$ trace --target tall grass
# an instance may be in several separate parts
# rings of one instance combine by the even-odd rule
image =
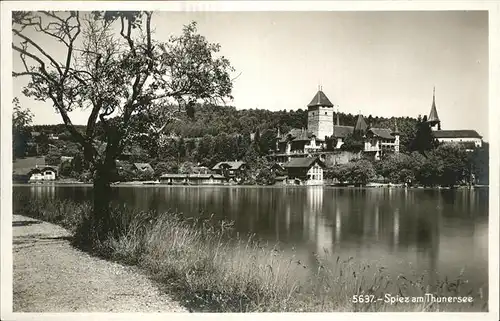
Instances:
[[[357,264],[353,257],[345,260],[326,251],[322,255],[314,254],[315,266],[307,266],[294,255],[286,254],[277,247],[269,247],[253,237],[239,237],[233,233],[231,223],[225,221],[217,222],[210,218],[198,219],[188,219],[177,213],[167,212],[158,214],[150,211],[138,211],[122,206],[113,206],[112,215],[117,237],[109,237],[95,252],[110,259],[140,267],[185,305],[196,311],[226,312],[269,311],[454,311],[483,311],[487,309],[486,300],[482,295],[482,289],[465,293],[461,287],[465,282],[460,275],[452,281],[445,279],[432,289],[427,286],[423,276],[418,277],[411,275],[392,277],[386,273],[384,267]],[[69,201],[18,199],[14,203],[15,212],[60,224],[75,234],[75,240],[85,227],[83,223],[92,209],[90,203],[77,203]],[[386,293],[403,296],[415,296],[433,293],[439,296],[471,295],[475,297],[474,303],[462,304],[413,303],[391,304],[376,300],[366,303],[352,303],[353,295],[371,295],[375,298],[383,298]]]

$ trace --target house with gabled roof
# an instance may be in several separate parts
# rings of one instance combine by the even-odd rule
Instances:
[[[57,177],[57,170],[55,167],[49,166],[45,166],[43,167],[37,167],[29,172],[29,182],[54,181]]]
[[[149,172],[153,173],[154,171],[152,167],[149,163],[133,163],[133,167],[136,171],[141,172]]]
[[[317,157],[305,157],[303,158],[293,158],[288,162],[283,165],[287,172],[288,181],[290,181],[297,185],[324,185],[324,172],[325,164]]]
[[[245,172],[246,172],[247,168],[247,164],[245,162],[239,161],[226,161],[224,162],[220,162],[213,166],[212,169],[216,174],[222,175],[229,178],[234,178],[239,176]]]

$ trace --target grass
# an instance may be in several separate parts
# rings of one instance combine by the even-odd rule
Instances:
[[[202,219],[188,219],[177,213],[161,213],[138,211],[122,206],[114,206],[112,213],[117,237],[109,237],[94,253],[122,263],[138,266],[187,307],[195,311],[226,312],[256,312],[375,311],[487,311],[487,305],[481,289],[464,294],[462,274],[453,280],[443,279],[433,290],[427,286],[423,276],[410,275],[395,277],[387,274],[383,266],[358,265],[353,257],[343,260],[331,253],[315,254],[316,264],[312,267],[306,266],[293,255],[286,254],[277,247],[270,247],[251,236],[242,238],[233,233],[231,222],[215,222],[211,217]],[[84,239],[78,236],[85,232],[84,221],[92,209],[90,203],[76,203],[72,201],[41,200],[25,199],[15,196],[14,203],[15,212],[62,225],[73,233],[76,243]],[[386,293],[403,296],[422,296],[426,293],[433,293],[438,296],[474,296],[474,302],[466,304],[422,303],[389,304],[383,301],[376,301],[365,303],[352,303],[352,295],[371,295],[375,298],[383,298]]]

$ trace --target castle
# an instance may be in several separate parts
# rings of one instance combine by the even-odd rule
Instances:
[[[328,155],[337,151],[341,148],[345,141],[346,137],[354,133],[359,133],[363,140],[363,152],[377,161],[386,153],[399,153],[400,135],[395,123],[395,129],[371,127],[367,125],[362,114],[358,114],[356,122],[354,126],[346,125],[340,125],[338,112],[336,115],[336,123],[334,123],[334,106],[320,87],[316,94],[308,105],[308,113],[307,128],[298,129],[294,128],[284,135],[278,134],[276,145],[275,159],[279,162],[289,162],[292,158],[303,157],[318,157],[324,161]],[[334,142],[332,148],[327,149],[327,140]],[[349,160],[344,157],[344,162]]]

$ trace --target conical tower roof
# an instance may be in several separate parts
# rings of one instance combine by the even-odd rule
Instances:
[[[439,123],[441,123],[440,122],[437,111],[435,101],[435,89],[434,87],[433,94],[433,98],[431,110],[427,121],[432,125]]]
[[[361,113],[357,115],[358,116],[355,127],[354,126],[354,131],[359,131],[363,132],[367,130],[368,127],[364,119],[364,118]]]
[[[310,107],[314,107],[318,106],[325,107],[333,107],[333,105],[331,102],[321,89],[322,88],[320,88],[309,104],[306,106]]]

